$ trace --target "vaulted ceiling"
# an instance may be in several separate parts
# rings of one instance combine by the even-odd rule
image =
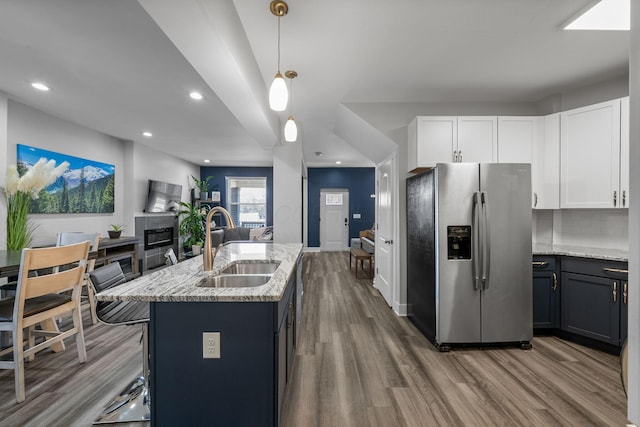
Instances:
[[[281,128],[290,112],[276,113],[268,108],[267,91],[276,70],[277,18],[269,12],[269,0],[0,0],[0,89],[15,100],[70,121],[122,139],[138,141],[198,165],[211,158],[211,165],[271,165],[273,145],[282,144]],[[379,112],[402,106],[419,114],[419,104],[534,103],[557,92],[628,74],[629,32],[561,31],[562,24],[591,0],[388,0],[289,0],[289,14],[281,20],[282,49],[281,71],[295,69],[300,76],[293,81],[293,114],[298,122],[305,161],[308,166],[334,166],[337,159],[345,166],[373,166],[396,147],[384,117],[363,119],[357,112],[370,105]],[[29,84],[38,79],[52,86],[49,93],[35,92]],[[192,89],[202,92],[204,100],[196,102],[187,96]],[[140,134],[147,129],[154,135],[147,139]]]

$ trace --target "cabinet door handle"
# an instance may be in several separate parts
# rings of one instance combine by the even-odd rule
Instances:
[[[288,305],[288,317],[287,328],[291,328],[291,327],[293,323],[293,305],[294,304],[290,303]]]
[[[459,162],[462,163],[463,161],[463,157],[462,150],[459,150]]]
[[[625,207],[626,207],[626,190],[623,190],[622,195],[622,206]]]
[[[617,190],[614,190],[613,195],[613,202],[615,208],[617,205]]]
[[[537,193],[534,192],[534,207],[537,207],[538,201],[538,197]]]
[[[603,270],[603,272],[617,273],[628,274],[628,269],[621,269],[604,267]]]
[[[556,273],[555,272],[552,274],[553,282],[553,288],[552,288],[554,292],[556,291],[558,286],[557,277]]]
[[[544,261],[532,261],[532,265],[535,267],[543,267],[543,268],[547,266],[548,264],[548,262]]]
[[[613,283],[613,289],[612,293],[613,297],[613,302],[616,303],[617,299],[617,283],[615,280]]]
[[[623,302],[626,306],[627,303],[628,291],[628,284],[629,283],[625,282],[623,284]]]
[[[454,150],[454,163],[457,163],[458,161],[458,151],[456,150]]]

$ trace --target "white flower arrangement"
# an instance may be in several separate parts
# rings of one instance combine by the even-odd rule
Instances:
[[[16,165],[8,165],[5,193],[7,197],[11,196],[19,192],[29,194],[32,199],[37,199],[40,191],[55,182],[69,167],[69,163],[65,161],[56,167],[56,162],[53,160],[48,160],[44,158],[40,158],[36,164],[31,168],[21,177],[19,176]]]
[[[6,185],[4,190],[7,202],[7,249],[18,250],[28,246],[31,242],[34,228],[26,223],[31,199],[37,199],[39,192],[55,182],[69,167],[69,163],[65,161],[56,167],[55,161],[42,158],[20,178],[16,165],[8,165]]]

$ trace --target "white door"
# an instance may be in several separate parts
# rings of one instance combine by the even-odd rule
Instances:
[[[348,191],[340,189],[321,189],[320,196],[320,248],[324,250],[346,250],[349,246],[349,195]]]
[[[394,253],[394,229],[393,190],[393,159],[388,159],[378,166],[377,173],[377,181],[378,193],[376,198],[377,204],[377,219],[378,227],[376,231],[375,247],[376,251],[375,259],[376,275],[375,286],[379,291],[389,306],[392,306],[394,283],[393,279],[394,275],[393,263]]]

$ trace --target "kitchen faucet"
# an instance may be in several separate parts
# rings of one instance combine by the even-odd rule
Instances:
[[[211,239],[211,222],[212,218],[215,213],[222,213],[227,221],[228,227],[230,229],[236,228],[234,221],[229,212],[221,206],[215,206],[208,213],[205,222],[205,239],[203,259],[203,271],[212,271],[214,259],[222,245],[221,243],[216,249],[214,254]]]

